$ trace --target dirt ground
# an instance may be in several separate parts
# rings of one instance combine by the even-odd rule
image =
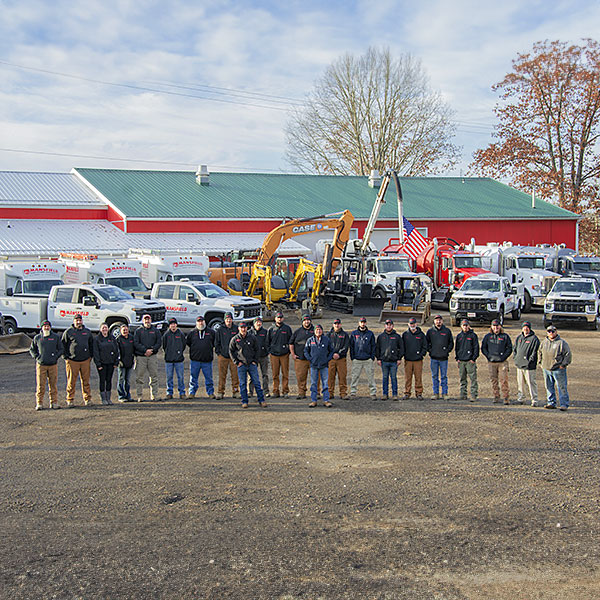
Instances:
[[[34,412],[34,363],[28,354],[0,357],[0,597],[15,599],[54,598],[295,599],[600,599],[600,465],[599,332],[560,328],[573,351],[574,363],[568,370],[572,408],[566,413],[525,406],[492,405],[484,358],[479,360],[480,402],[432,401],[428,359],[424,374],[426,401],[371,402],[364,386],[360,400],[337,401],[335,409],[308,409],[306,400],[273,399],[266,411],[253,405],[244,412],[232,398],[102,406]],[[458,396],[457,369],[450,365],[451,396]],[[64,396],[64,365],[59,364],[61,403]],[[346,330],[354,329],[356,318],[342,315]],[[529,316],[538,332],[542,332],[540,313]],[[507,328],[514,340],[519,329],[510,321]],[[515,369],[511,373],[511,397],[515,397]],[[543,397],[543,381],[538,370],[538,383]],[[480,339],[488,328],[477,326]],[[377,334],[383,327],[370,320]],[[332,314],[320,321],[329,326]]]

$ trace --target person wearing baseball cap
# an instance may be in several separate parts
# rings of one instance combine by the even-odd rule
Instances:
[[[60,408],[58,401],[58,390],[57,386],[58,368],[57,364],[58,360],[63,354],[63,346],[59,335],[51,331],[51,322],[46,320],[41,323],[41,330],[32,340],[29,350],[30,354],[36,361],[36,403],[35,410],[43,410],[43,402],[47,384],[49,391],[50,409],[56,409]]]
[[[323,335],[323,328],[319,323],[314,326],[314,335],[309,338],[305,346],[304,353],[305,358],[309,361],[311,373],[311,401],[308,407],[313,408],[317,406],[319,382],[321,384],[323,401],[325,407],[330,408],[334,406],[330,400],[328,382],[328,365],[333,356],[333,347],[329,338]]]
[[[374,372],[374,367],[376,344],[376,340],[372,331],[368,329],[366,317],[361,317],[358,322],[358,327],[350,335],[350,344],[349,348],[352,365],[351,380],[351,398],[357,398],[358,383],[364,370],[366,373],[370,396],[372,400],[376,400],[377,394]]]
[[[566,341],[560,337],[555,326],[551,324],[546,329],[547,335],[545,339],[541,342],[539,351],[540,363],[543,370],[544,380],[547,396],[547,403],[544,408],[549,409],[556,409],[557,396],[556,391],[558,387],[558,397],[561,411],[567,411],[570,401],[567,386],[567,367],[572,361],[572,354],[569,346]]]
[[[294,331],[290,340],[290,352],[295,361],[294,364],[298,388],[298,392],[297,399],[302,399],[306,398],[307,386],[307,380],[310,368],[310,363],[305,357],[304,350],[306,343],[314,334],[314,329],[310,315],[306,314],[302,316],[302,325]]]
[[[173,400],[174,375],[176,373],[179,397],[182,400],[186,399],[186,390],[184,376],[184,352],[186,348],[186,339],[185,335],[178,327],[177,319],[173,317],[169,319],[169,327],[162,337],[162,346],[164,353],[167,392],[165,400]]]
[[[410,317],[408,324],[408,328],[403,332],[402,336],[404,347],[404,357],[405,387],[404,400],[409,399],[411,395],[412,385],[412,381],[414,377],[415,394],[417,400],[423,400],[423,385],[422,380],[423,362],[427,352],[427,343],[425,334],[418,325],[416,318]]]
[[[259,355],[257,363],[260,373],[262,381],[262,387],[264,396],[268,398],[270,396],[269,391],[269,377],[268,373],[269,369],[269,353],[267,340],[268,334],[268,330],[263,327],[263,322],[262,317],[258,316],[254,318],[251,328],[249,326],[249,334],[256,337],[259,345]],[[250,378],[249,389],[249,396],[252,396],[254,392],[254,384]]]
[[[341,320],[337,317],[333,322],[332,328],[330,330],[328,336],[331,341],[333,349],[333,356],[329,363],[328,374],[328,383],[330,398],[334,398],[336,375],[338,380],[340,400],[347,400],[347,357],[350,341],[350,335],[343,329]]]
[[[150,389],[150,401],[159,401],[158,375],[159,363],[158,353],[160,352],[162,337],[161,332],[153,325],[151,315],[145,314],[142,319],[142,327],[135,328],[134,337],[134,351],[136,356],[134,369],[136,377],[136,384],[137,402],[143,402],[143,385],[149,385]]]
[[[433,326],[427,330],[426,336],[428,351],[430,358],[430,365],[432,380],[433,393],[432,400],[441,399],[448,400],[448,378],[447,376],[449,356],[454,347],[454,341],[452,333],[450,329],[444,325],[442,316],[438,314],[433,317]]]
[[[68,408],[74,407],[75,388],[77,379],[80,379],[85,407],[92,403],[92,397],[90,385],[90,366],[93,355],[93,336],[90,330],[83,325],[82,314],[76,313],[73,319],[73,325],[63,332],[61,340],[63,346],[67,378],[66,393],[66,404]]]
[[[267,333],[267,341],[273,381],[272,386],[272,397],[282,397],[287,398],[289,395],[289,371],[290,341],[293,335],[291,327],[284,322],[284,314],[280,311],[275,314],[274,323],[269,329]]]
[[[515,340],[513,351],[513,358],[517,374],[517,395],[516,404],[524,404],[525,390],[529,394],[531,406],[535,407],[538,406],[538,391],[536,379],[536,371],[538,360],[538,354],[540,341],[531,328],[531,322],[525,320],[522,325],[522,330]]]
[[[467,376],[470,380],[471,402],[475,402],[478,397],[478,391],[477,368],[476,362],[480,352],[478,338],[475,332],[471,329],[469,321],[466,319],[461,320],[461,330],[456,337],[455,342],[455,356],[459,372],[460,384],[460,400],[467,400]]]
[[[215,334],[214,330],[206,326],[204,315],[199,315],[196,320],[196,325],[194,329],[187,334],[186,343],[189,349],[190,365],[190,378],[188,392],[188,398],[195,398],[197,392],[199,388],[199,375],[201,370],[204,378],[206,393],[209,399],[215,399],[212,365],[214,357]]]
[[[238,328],[233,321],[233,316],[231,312],[227,312],[224,316],[224,324],[215,329],[215,350],[217,355],[218,375],[218,383],[217,398],[222,399],[225,393],[228,376],[231,380],[232,398],[239,398],[239,384],[238,371],[235,364],[231,359],[229,349],[231,341],[238,333]]]
[[[254,386],[259,404],[263,408],[267,407],[258,371],[257,364],[260,350],[257,338],[248,333],[248,324],[245,322],[240,322],[238,326],[238,333],[231,339],[229,350],[232,362],[236,365],[239,379],[241,398],[241,408],[248,408],[248,404],[249,400],[247,386],[249,376]]]
[[[494,319],[491,324],[490,332],[485,335],[481,344],[481,352],[487,359],[490,378],[494,395],[493,403],[500,403],[500,392],[505,405],[510,405],[509,392],[509,382],[508,378],[509,368],[509,364],[508,359],[511,355],[513,351],[512,341],[509,335],[503,331],[500,320]]]
[[[394,329],[394,325],[392,319],[386,319],[384,326],[384,331],[376,338],[376,348],[375,353],[377,361],[382,370],[382,394],[381,399],[384,401],[389,399],[389,385],[391,379],[392,397],[392,401],[398,401],[397,369],[401,362],[404,355],[404,346],[401,334]]]

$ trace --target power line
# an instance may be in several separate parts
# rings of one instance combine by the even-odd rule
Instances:
[[[97,84],[155,93],[195,99],[204,100],[246,106],[262,108],[281,111],[287,111],[286,108],[229,100],[222,98],[214,98],[185,93],[146,87],[130,84],[119,83],[101,80],[65,73],[15,64],[0,60],[0,64],[14,68],[26,70],[93,83]]]

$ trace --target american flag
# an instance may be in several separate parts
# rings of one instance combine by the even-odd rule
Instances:
[[[416,228],[403,216],[403,230],[405,242],[402,248],[411,258],[416,259],[419,254],[429,245],[428,242]]]

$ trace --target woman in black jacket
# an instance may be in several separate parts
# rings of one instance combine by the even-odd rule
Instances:
[[[94,338],[93,347],[94,360],[99,376],[99,387],[102,404],[107,405],[112,405],[111,399],[112,379],[115,367],[118,363],[119,359],[119,348],[116,339],[109,335],[109,329],[107,323],[102,323],[100,327],[100,333]]]

